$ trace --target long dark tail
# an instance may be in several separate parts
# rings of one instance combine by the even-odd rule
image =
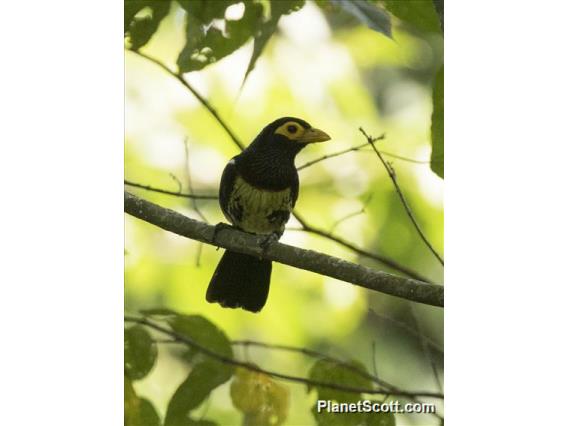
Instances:
[[[206,300],[211,303],[219,303],[222,307],[241,308],[253,312],[259,312],[265,304],[268,297],[272,265],[272,261],[259,259],[253,256],[238,253],[229,251],[225,251],[211,279],[206,295]]]

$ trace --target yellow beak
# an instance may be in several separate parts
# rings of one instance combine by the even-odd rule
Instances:
[[[314,128],[309,128],[304,133],[297,141],[301,143],[309,143],[322,142],[330,140],[332,138],[328,134],[321,130]]]

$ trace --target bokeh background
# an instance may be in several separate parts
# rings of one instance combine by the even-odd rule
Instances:
[[[296,165],[366,142],[357,129],[361,126],[375,137],[384,133],[386,138],[377,145],[380,150],[418,161],[414,162],[389,157],[400,184],[424,232],[437,251],[443,254],[443,180],[430,170],[430,122],[432,111],[432,81],[443,60],[443,38],[438,32],[420,32],[393,17],[393,40],[371,30],[345,14],[326,12],[310,1],[299,11],[281,18],[278,33],[273,36],[246,82],[242,84],[252,50],[252,42],[217,63],[184,76],[211,103],[247,145],[266,124],[281,116],[297,116],[332,135],[331,142],[308,147],[298,156]],[[250,339],[312,348],[340,357],[362,361],[371,372],[375,364],[380,377],[404,389],[439,391],[432,364],[443,381],[443,309],[414,304],[309,272],[278,264],[273,265],[271,289],[266,307],[258,315],[206,303],[205,290],[222,251],[170,233],[126,215],[125,220],[125,312],[135,312],[147,308],[166,307],[185,313],[203,315],[224,330],[231,339]],[[125,53],[126,79],[125,179],[170,190],[192,191],[203,194],[216,194],[224,164],[239,151],[216,121],[178,81],[151,62],[129,51]],[[372,252],[384,254],[413,269],[437,283],[443,283],[443,269],[417,235],[383,166],[369,147],[318,163],[300,171],[300,196],[296,208],[311,223]],[[136,392],[152,401],[162,417],[169,399],[190,368],[169,345],[160,345],[157,365],[147,377],[135,383]],[[174,5],[143,52],[175,69],[176,58],[184,44],[184,10]],[[281,242],[326,253],[388,272],[388,267],[359,256],[332,241],[294,229],[300,225],[292,218]],[[287,353],[250,348],[246,353],[236,350],[240,357],[283,372],[305,375],[314,360]],[[228,383],[216,390],[198,411],[221,424],[238,425],[242,415],[232,406]],[[287,425],[314,425],[310,410],[316,398],[301,385],[286,383],[291,397]],[[202,219],[188,199],[129,188],[135,194],[196,219]],[[225,220],[216,201],[198,201],[199,210],[211,225]],[[434,417],[422,415],[397,416],[397,424],[438,424]],[[429,357],[425,352],[418,332],[431,342]],[[436,401],[440,415],[444,408]]]

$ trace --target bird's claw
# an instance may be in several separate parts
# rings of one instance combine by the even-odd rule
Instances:
[[[262,257],[265,257],[268,250],[270,246],[271,245],[279,240],[280,236],[277,232],[273,232],[267,236],[261,241],[259,245],[262,250]]]
[[[220,222],[215,225],[213,234],[212,239],[212,241],[213,245],[218,246],[217,241],[217,237],[219,232],[224,229],[233,229],[233,226],[230,225],[222,222]]]

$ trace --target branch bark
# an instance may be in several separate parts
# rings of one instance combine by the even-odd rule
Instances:
[[[125,212],[133,216],[166,230],[188,238],[234,251],[260,257],[341,280],[362,287],[412,301],[440,307],[444,307],[444,295],[443,286],[430,284],[420,281],[391,274],[376,270],[317,252],[279,243],[273,243],[264,252],[260,245],[264,238],[233,229],[221,228],[213,242],[215,227],[189,218],[181,214],[138,197],[125,191]]]

